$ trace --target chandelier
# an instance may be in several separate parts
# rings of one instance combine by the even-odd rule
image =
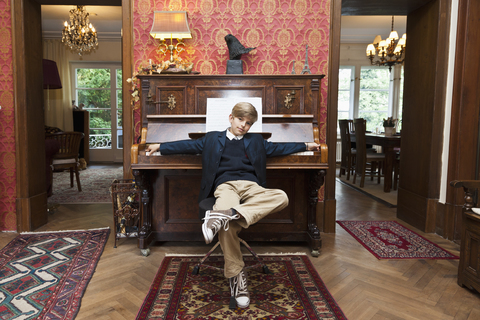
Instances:
[[[72,50],[77,51],[80,56],[84,53],[90,51],[98,46],[97,33],[95,29],[89,21],[89,13],[87,13],[83,6],[77,4],[77,8],[69,10],[70,24],[65,20],[63,32],[62,33],[62,42]]]
[[[388,66],[390,71],[392,67],[397,64],[401,64],[404,62],[404,58],[406,43],[406,32],[399,40],[398,33],[394,29],[394,18],[392,15],[392,23],[391,32],[388,38],[384,40],[382,40],[380,35],[377,35],[372,43],[367,46],[366,52],[367,58],[369,58],[372,65],[384,66]],[[374,61],[375,55],[378,54],[378,59]]]

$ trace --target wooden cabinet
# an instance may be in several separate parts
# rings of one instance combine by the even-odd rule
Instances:
[[[470,211],[464,211],[462,221],[462,234],[460,260],[458,274],[458,284],[480,292],[480,216]]]
[[[80,143],[79,158],[84,158],[87,164],[89,163],[89,111],[80,110],[78,111],[73,111],[73,127],[75,132],[80,132],[84,133],[84,137]]]

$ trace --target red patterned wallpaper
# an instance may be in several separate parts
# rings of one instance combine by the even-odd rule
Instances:
[[[153,21],[153,11],[166,11],[170,8],[175,11],[187,11],[192,38],[184,40],[187,49],[179,55],[184,59],[194,62],[194,69],[204,74],[225,74],[229,53],[224,38],[229,33],[234,35],[245,47],[258,47],[241,58],[245,62],[244,73],[251,74],[290,74],[295,60],[295,72],[299,75],[304,67],[306,46],[308,43],[308,63],[312,73],[327,75],[330,16],[330,0],[172,0],[168,1],[148,0],[134,0],[134,65],[136,69],[147,66],[150,59],[154,64],[169,58],[157,51],[159,41],[152,38],[149,34]],[[321,89],[320,137],[324,143],[326,134],[326,122],[327,76],[322,80]],[[138,136],[140,129],[138,109],[135,118],[135,131]]]
[[[312,73],[327,75],[322,81],[321,92],[320,137],[325,142],[326,126],[327,79],[330,12],[330,0],[174,0],[166,1],[144,0],[134,0],[134,67],[146,66],[150,58],[154,63],[164,60],[164,56],[156,52],[158,44],[149,34],[152,23],[153,12],[165,10],[184,10],[188,12],[193,38],[185,41],[187,50],[180,55],[194,63],[194,70],[199,71],[203,74],[225,74],[228,57],[228,50],[223,36],[230,33],[236,36],[244,46],[258,48],[242,56],[245,63],[245,74],[286,74],[291,73],[294,59],[296,73],[301,73],[304,66],[305,54],[305,47],[308,43],[308,62]],[[16,186],[13,69],[11,15],[10,1],[0,1],[0,8],[0,179],[0,230],[16,230],[16,213],[15,208]],[[136,132],[140,131],[137,113],[135,122]]]
[[[13,65],[11,15],[11,10],[10,1],[1,1],[0,5],[0,104],[1,108],[0,113],[0,231],[8,231],[16,230],[16,179],[15,156],[14,99],[13,76]]]
[[[168,0],[164,1],[152,0],[134,0],[134,65],[136,69],[147,66],[150,62],[158,63],[168,59],[162,54],[157,52],[159,42],[148,35],[153,24],[153,11],[187,11],[192,38],[184,40],[187,52],[181,52],[180,57],[194,63],[194,70],[206,74],[226,74],[226,62],[230,57],[224,38],[226,34],[233,34],[245,47],[257,47],[248,54],[241,55],[245,63],[244,74],[286,74],[291,73],[293,66],[297,74],[301,73],[305,63],[306,45],[308,45],[308,64],[312,73],[326,75],[321,84],[321,109],[319,117],[320,142],[326,142],[326,126],[329,40],[330,16],[330,0]],[[141,127],[138,101],[134,117],[135,131],[138,138]],[[319,191],[319,199],[324,200],[324,186]]]

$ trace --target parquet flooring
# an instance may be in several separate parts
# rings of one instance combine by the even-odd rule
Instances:
[[[480,295],[456,284],[458,260],[378,260],[338,225],[335,234],[322,234],[323,245],[320,257],[311,259],[320,275],[330,291],[349,320],[410,319],[463,319],[467,320],[480,319]],[[122,239],[115,250],[113,246],[114,238],[111,234],[97,268],[82,300],[80,311],[76,319],[112,319],[117,320],[134,319],[152,282],[165,253],[205,253],[210,246],[199,243],[161,243],[151,247],[151,254],[147,257],[142,256],[136,246],[136,239]],[[455,254],[459,255],[459,246],[434,234],[425,234],[395,218],[395,208],[389,208],[346,186],[337,182],[337,220],[396,220],[435,243]],[[49,218],[48,224],[35,231],[90,229],[113,225],[112,206],[105,204],[90,205],[61,205]],[[259,253],[272,252],[308,252],[307,247],[296,244],[278,244],[274,245],[255,245],[254,249]],[[2,248],[18,234],[3,231],[0,235],[0,244]]]

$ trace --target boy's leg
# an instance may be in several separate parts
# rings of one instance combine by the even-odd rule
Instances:
[[[242,228],[237,222],[239,220],[233,220],[229,222],[229,227],[227,231],[222,228],[219,230],[218,235],[221,247],[224,254],[225,263],[224,270],[224,274],[227,279],[238,275],[244,266],[244,263],[238,235]],[[216,201],[213,210],[227,210],[237,206],[240,202],[240,198],[235,189],[229,183],[225,183],[219,186],[218,186],[215,192]]]
[[[247,181],[236,181],[238,184],[237,188],[240,198],[240,203],[233,208],[245,218],[237,221],[243,228],[245,228],[259,221],[269,214],[272,213],[277,212],[285,208],[289,202],[288,197],[284,191],[279,189],[272,189],[264,188],[253,182]]]
[[[269,189],[261,187],[257,183],[249,181],[230,181],[217,187],[215,192],[216,202],[213,210],[226,210],[232,208],[236,210],[242,217],[240,219],[230,221],[228,230],[226,232],[222,227],[218,233],[220,242],[225,258],[225,276],[229,278],[238,274],[244,266],[238,234],[241,230],[257,222],[269,214],[282,210],[288,205],[288,197],[284,191],[277,189]]]

